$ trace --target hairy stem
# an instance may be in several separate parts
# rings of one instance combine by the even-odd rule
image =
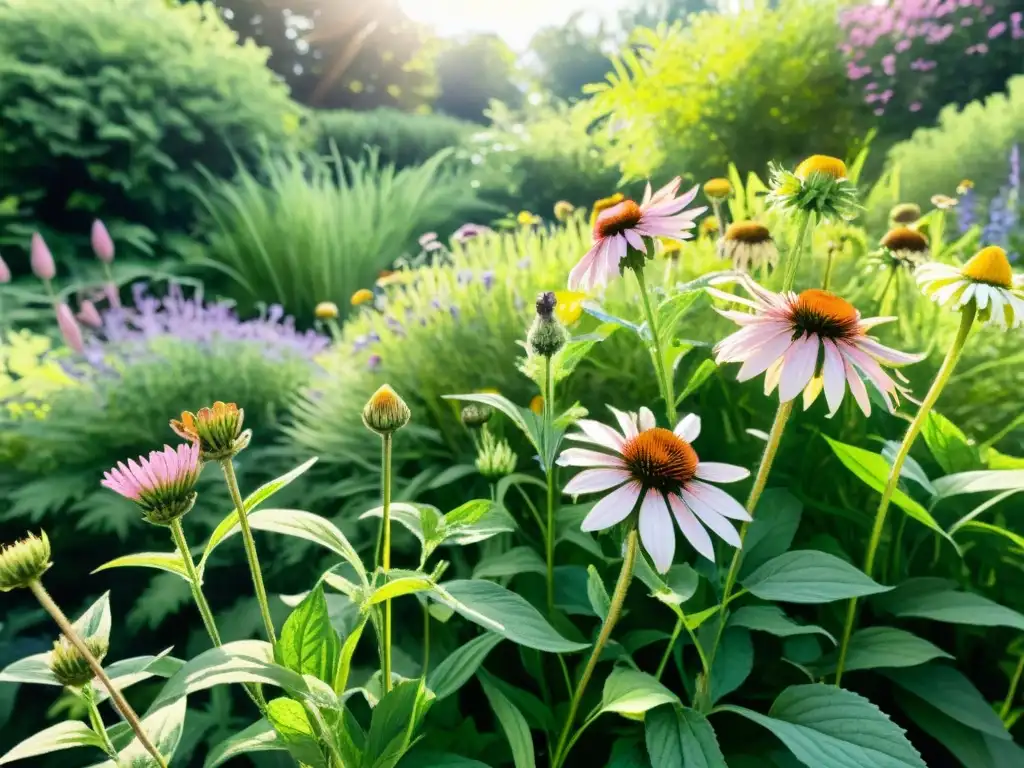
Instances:
[[[82,688],[82,694],[87,706],[89,720],[93,731],[103,740],[103,749],[118,767],[122,765],[116,748],[113,744],[108,734],[97,705],[94,689],[91,682]]]
[[[554,561],[555,539],[555,509],[556,503],[555,480],[555,466],[545,466],[546,494],[546,525],[544,530],[546,562],[546,599],[549,616],[554,612]],[[553,401],[554,389],[551,357],[546,357],[543,399],[544,434],[546,440],[553,432]]]
[[[202,619],[207,632],[215,647],[222,646],[222,641],[218,631],[212,611],[202,590],[201,581],[185,537],[180,518],[171,522],[170,527],[172,538],[182,558],[193,597]]]
[[[392,457],[392,434],[383,434],[382,439],[382,472],[383,484],[382,488],[383,506],[381,531],[382,547],[382,565],[385,581],[388,577],[391,565],[391,489]],[[383,655],[382,672],[384,692],[388,693],[391,689],[392,678],[391,651],[392,616],[391,599],[386,599],[384,605],[383,634]]]

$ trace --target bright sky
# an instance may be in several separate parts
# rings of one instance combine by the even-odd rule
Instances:
[[[468,32],[494,32],[502,36],[514,50],[524,50],[533,35],[540,27],[562,23],[573,13],[581,10],[610,17],[628,4],[631,0],[399,0],[409,17],[431,24],[441,35],[452,36]]]

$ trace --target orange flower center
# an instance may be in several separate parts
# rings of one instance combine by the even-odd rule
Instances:
[[[637,437],[628,440],[622,448],[622,456],[632,476],[646,487],[651,487],[663,491],[674,491],[694,477],[699,462],[697,454],[690,444],[668,429],[654,428],[640,433]]]
[[[982,249],[969,260],[961,270],[962,274],[976,281],[1004,288],[1011,288],[1013,283],[1012,269],[1005,251],[997,246],[989,246]]]
[[[735,222],[728,227],[725,234],[725,239],[731,241],[736,241],[751,244],[759,244],[771,240],[771,236],[769,230],[762,224],[752,221],[744,221],[740,222]]]
[[[800,293],[793,308],[793,320],[796,330],[800,333],[814,334],[829,338],[849,338],[855,334],[859,315],[855,307],[844,299],[828,291],[817,289],[809,289]]]
[[[799,164],[795,171],[795,175],[802,180],[806,180],[812,175],[816,173],[831,177],[836,180],[846,178],[847,170],[845,163],[837,158],[824,155],[813,155]]]
[[[625,200],[602,212],[597,218],[594,225],[594,233],[595,239],[604,238],[619,234],[628,229],[635,227],[640,221],[642,214],[640,207],[637,203],[631,200]]]

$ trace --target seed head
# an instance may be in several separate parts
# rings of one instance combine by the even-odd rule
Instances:
[[[39,579],[51,565],[51,549],[46,532],[41,532],[39,538],[32,534],[9,545],[0,546],[0,592],[5,592],[25,587]]]
[[[567,221],[575,210],[575,206],[571,203],[565,200],[561,200],[556,202],[553,209],[556,220],[563,222]]]
[[[334,302],[324,301],[317,304],[314,311],[315,317],[322,320],[329,320],[336,319],[339,315],[339,308]]]
[[[921,217],[921,210],[920,206],[914,203],[902,203],[893,207],[890,213],[890,218],[894,223],[906,225],[916,223]]]
[[[916,253],[922,253],[927,251],[929,247],[927,238],[921,233],[916,230],[906,227],[896,227],[887,232],[881,241],[881,245],[893,251],[908,251]]]
[[[352,296],[350,300],[352,306],[357,306],[368,303],[373,301],[374,295],[372,291],[365,288],[363,288],[356,291]]]
[[[244,411],[235,404],[216,401],[212,407],[205,407],[194,413],[186,411],[182,413],[180,420],[171,420],[170,425],[173,431],[181,437],[192,442],[199,442],[202,459],[216,461],[233,457],[243,450],[249,444],[251,437],[251,430],[242,431]]]
[[[493,414],[494,410],[490,406],[479,403],[470,403],[462,408],[461,413],[461,420],[464,425],[471,429],[479,428],[489,421]]]
[[[65,636],[61,635],[54,645],[49,661],[50,668],[59,683],[64,686],[71,687],[82,687],[91,681],[94,675],[89,663],[76,646],[71,643]],[[107,640],[98,636],[85,638],[83,642],[91,654],[97,661],[102,662],[109,649],[109,644]]]
[[[724,200],[731,196],[732,192],[732,186],[729,180],[725,178],[712,178],[703,185],[703,191],[706,197],[710,200]]]
[[[411,418],[410,410],[404,401],[389,385],[385,384],[378,389],[370,398],[363,410],[362,417],[365,427],[381,435],[389,435],[408,424]]]
[[[728,227],[725,233],[724,238],[728,241],[734,241],[756,245],[772,240],[770,232],[767,227],[757,222],[751,221],[742,221],[740,222],[735,222]]]

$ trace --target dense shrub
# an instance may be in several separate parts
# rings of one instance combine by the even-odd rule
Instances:
[[[699,13],[686,24],[658,30],[640,29],[635,31],[632,48],[620,56],[607,82],[593,86],[595,108],[608,117],[609,158],[631,176],[643,177],[663,168],[704,176],[721,175],[730,159],[741,169],[762,172],[769,159],[787,162],[800,159],[810,148],[842,157],[863,130],[863,109],[835,51],[842,37],[835,20],[837,3],[784,0],[774,8],[762,1],[738,14]],[[751,139],[752,126],[756,126],[756,141]]]
[[[459,145],[475,131],[479,130],[479,126],[448,116],[437,114],[412,114],[392,109],[382,108],[369,111],[334,110],[315,112],[315,121],[318,131],[317,149],[324,155],[330,154],[333,144],[342,157],[355,159],[363,156],[368,148],[377,150],[382,165],[394,165],[399,169],[423,163],[442,150]]]
[[[91,221],[100,211],[118,241],[147,249],[153,240],[189,228],[195,203],[185,190],[199,178],[195,163],[201,163],[215,174],[232,173],[237,157],[246,163],[256,157],[262,139],[278,147],[291,145],[299,138],[301,114],[284,87],[265,66],[266,52],[250,44],[242,47],[214,9],[205,5],[176,6],[161,0],[9,0],[0,5],[0,200],[12,197],[31,226],[59,233],[88,233]],[[28,222],[0,219],[0,241],[23,243]],[[49,239],[58,257],[63,251],[55,237]]]

